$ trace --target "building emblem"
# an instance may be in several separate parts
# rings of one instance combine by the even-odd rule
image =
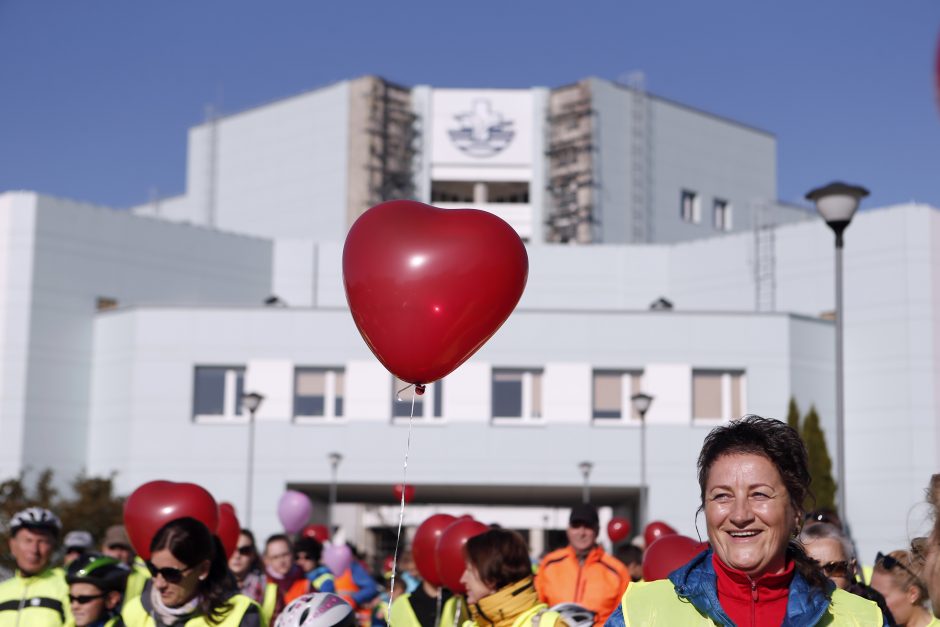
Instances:
[[[487,99],[478,99],[473,102],[472,110],[454,116],[458,128],[448,131],[450,138],[459,150],[473,157],[483,158],[492,157],[506,148],[512,141],[514,137],[513,122],[504,118],[502,114],[493,110],[491,101]]]

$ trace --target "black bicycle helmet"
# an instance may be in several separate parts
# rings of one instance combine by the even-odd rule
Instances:
[[[87,554],[79,557],[69,564],[66,576],[67,584],[80,583],[91,583],[103,591],[113,591],[123,592],[127,577],[130,572],[128,567],[117,559],[97,554]]]

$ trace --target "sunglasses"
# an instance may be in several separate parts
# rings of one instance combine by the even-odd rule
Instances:
[[[147,560],[146,566],[154,579],[159,575],[169,584],[177,584],[181,581],[186,573],[194,569],[196,567],[189,567],[184,569],[180,569],[169,567],[158,568]]]
[[[834,577],[847,577],[850,572],[851,566],[849,561],[833,561],[825,564],[821,564],[818,562],[819,567],[829,578]]]
[[[105,595],[104,593],[97,595],[84,595],[74,596],[70,594],[68,598],[69,598],[70,603],[77,603],[81,605],[84,605],[91,602],[91,601],[103,598]]]
[[[246,546],[237,547],[237,553],[242,556],[246,556],[246,557],[254,555],[254,548],[250,545],[244,545]]]
[[[875,565],[881,564],[886,570],[891,570],[898,566],[905,571],[915,579],[919,580],[918,576],[906,566],[894,557],[878,552],[876,556]]]

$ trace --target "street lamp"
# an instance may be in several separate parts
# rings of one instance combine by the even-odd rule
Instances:
[[[590,492],[589,477],[593,467],[593,463],[589,461],[583,461],[578,464],[578,467],[583,477],[583,483],[582,499],[585,504],[590,503]]]
[[[653,397],[642,392],[640,392],[631,396],[632,407],[640,415],[640,482],[641,489],[640,498],[640,524],[641,528],[646,525],[647,510],[646,454],[646,431],[645,416],[651,405]]]
[[[843,309],[842,299],[843,295],[842,279],[843,275],[842,261],[843,233],[850,223],[862,199],[870,194],[864,187],[835,182],[825,186],[812,190],[806,194],[806,198],[814,202],[819,213],[835,234],[835,300],[836,336],[836,432],[837,454],[837,505],[841,520],[846,524],[846,487],[844,441],[844,408]]]
[[[246,527],[251,528],[253,475],[254,455],[255,423],[255,414],[265,397],[257,392],[244,393],[241,398],[243,406],[249,411],[248,449],[246,487],[246,497],[245,501],[246,505]]]
[[[341,453],[333,451],[328,454],[328,458],[331,468],[331,479],[329,499],[328,524],[328,528],[332,534],[333,517],[337,494],[337,473],[338,467],[343,458]]]

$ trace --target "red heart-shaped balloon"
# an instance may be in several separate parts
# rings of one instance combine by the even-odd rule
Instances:
[[[185,517],[192,517],[205,524],[211,533],[217,533],[219,521],[219,508],[210,493],[200,486],[190,483],[178,483],[167,481],[152,481],[139,486],[127,499],[124,506],[124,523],[130,540],[137,554],[147,561],[150,557],[150,545],[157,532],[165,525],[174,520]]]
[[[453,516],[448,514],[434,514],[421,523],[415,533],[412,543],[412,553],[414,561],[420,575],[433,586],[441,586],[443,582],[437,569],[437,544],[444,530],[457,519]]]
[[[487,212],[471,209],[440,209],[414,201],[396,200],[374,206],[356,220],[346,238],[343,254],[344,286],[353,318],[368,347],[388,370],[408,383],[428,383],[440,379],[462,364],[498,330],[517,304],[524,289],[529,268],[525,246],[515,231],[503,220]]]
[[[664,536],[678,534],[676,530],[666,523],[661,521],[654,521],[649,523],[648,523],[644,531],[644,538],[646,546],[647,547],[651,546],[654,542]]]
[[[219,505],[219,520],[216,534],[221,542],[225,551],[226,558],[230,558],[234,553],[237,548],[238,540],[241,530],[240,524],[232,504],[224,502]]]
[[[456,594],[465,595],[467,591],[461,579],[466,567],[466,562],[463,556],[463,547],[470,538],[488,531],[490,527],[481,522],[474,519],[459,518],[444,529],[438,541],[436,551],[436,560],[437,570],[443,585]]]
[[[653,581],[667,578],[670,573],[688,562],[699,553],[707,548],[708,544],[688,537],[676,534],[668,534],[662,536],[649,545],[644,554],[642,567],[644,581]]]

